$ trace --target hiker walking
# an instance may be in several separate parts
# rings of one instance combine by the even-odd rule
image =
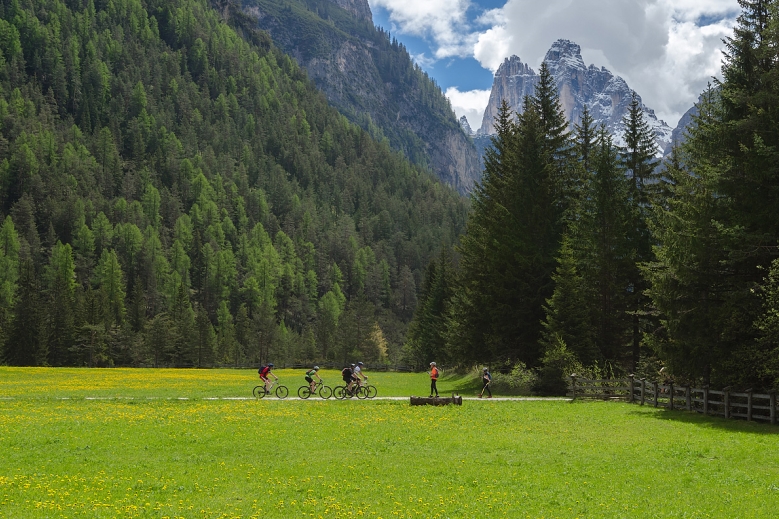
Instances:
[[[492,379],[491,375],[489,372],[487,367],[483,367],[482,376],[483,387],[481,392],[478,398],[482,398],[485,390],[488,392],[488,398],[492,398],[491,390],[490,387]]]
[[[430,370],[428,373],[431,379],[431,383],[430,398],[432,398],[435,392],[435,398],[439,396],[436,385],[437,380],[439,376],[439,371],[437,367],[435,362],[430,362]]]

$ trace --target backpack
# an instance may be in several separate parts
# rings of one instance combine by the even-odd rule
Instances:
[[[342,376],[346,377],[352,375],[352,371],[351,368],[347,367],[342,370]]]
[[[261,375],[267,375],[267,374],[270,370],[271,369],[267,366],[261,366],[263,367],[259,368],[258,373]]]

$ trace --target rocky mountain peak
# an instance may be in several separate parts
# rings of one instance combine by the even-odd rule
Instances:
[[[581,55],[581,47],[577,44],[569,40],[559,39],[551,46],[544,59],[553,75],[555,70],[563,69],[568,70],[586,70],[587,68]]]
[[[587,107],[596,125],[604,124],[619,146],[623,143],[624,125],[623,120],[630,104],[633,91],[622,78],[613,74],[604,67],[587,66],[581,55],[581,47],[572,41],[562,39],[555,41],[546,54],[545,61],[555,81],[560,101],[571,128],[580,121],[583,109]],[[521,111],[524,96],[533,94],[539,77],[515,55],[506,59],[496,72],[488,106],[485,111],[479,135],[487,135],[495,133],[493,127],[501,101],[505,99],[514,110]],[[643,104],[639,98],[647,122],[655,133],[659,150],[663,150],[671,140],[672,129],[663,121],[658,120],[653,110]]]
[[[466,117],[462,116],[459,120],[459,123],[465,133],[470,136],[474,134],[471,127]]]
[[[372,22],[372,13],[369,5],[368,0],[329,0],[343,9],[352,13],[357,17],[363,20]]]

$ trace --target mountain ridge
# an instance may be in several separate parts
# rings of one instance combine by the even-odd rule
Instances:
[[[596,124],[604,124],[619,146],[623,143],[624,124],[622,120],[631,101],[632,90],[624,79],[615,75],[604,67],[587,66],[581,55],[581,46],[569,40],[561,39],[553,43],[544,59],[557,85],[560,102],[571,127],[579,122],[583,108],[587,106]],[[496,72],[488,104],[485,110],[481,126],[477,132],[480,136],[494,134],[493,126],[501,100],[505,99],[514,110],[521,110],[524,95],[532,95],[539,77],[535,71],[515,55],[505,59]],[[672,140],[672,129],[663,121],[658,119],[652,109],[643,104],[641,97],[637,94],[638,100],[644,112],[647,121],[655,136],[661,154]]]
[[[356,123],[378,138],[386,137],[394,149],[400,149],[412,162],[431,168],[439,178],[463,194],[467,194],[482,175],[477,150],[461,128],[448,100],[437,84],[412,61],[405,47],[386,32],[373,26],[366,0],[306,0],[299,2],[284,0],[243,0],[242,9],[257,19],[257,26],[270,34],[275,44],[296,60],[332,104],[351,121]]]

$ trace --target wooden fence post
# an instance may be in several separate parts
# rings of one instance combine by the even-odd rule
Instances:
[[[777,420],[776,417],[776,392],[772,390],[769,394],[770,400],[770,405],[769,403],[770,411],[770,420],[772,425],[776,425]]]
[[[674,411],[674,388],[673,383],[669,383],[669,408]]]
[[[704,403],[703,401],[704,407],[704,414],[707,415],[708,413],[708,407],[709,402],[708,401],[709,392],[709,388],[710,387],[706,386],[703,389],[703,393]]]
[[[659,404],[658,400],[659,400],[659,386],[657,381],[653,382],[654,403],[654,407],[656,407],[657,408]]]
[[[570,375],[571,380],[572,394],[572,400],[576,400],[576,380],[577,376],[575,373]]]
[[[747,390],[746,391],[748,396],[747,397],[748,402],[747,403],[748,410],[747,413],[747,419],[748,421],[752,421],[753,409],[753,389],[751,388]]]
[[[634,388],[634,381],[635,375],[630,373],[629,378],[629,383],[630,389],[629,402],[632,403],[635,401]]]
[[[642,378],[641,381],[641,394],[640,405],[644,406],[645,402],[645,398],[646,382],[646,378]]]
[[[691,404],[692,406],[691,397],[691,389],[688,385],[685,389],[686,410],[691,412]]]
[[[724,415],[726,419],[730,418],[730,386],[723,388],[724,393],[723,397],[724,403]]]

